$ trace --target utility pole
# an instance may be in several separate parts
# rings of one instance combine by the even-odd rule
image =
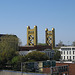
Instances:
[[[50,69],[51,75],[53,75],[53,70],[51,65]]]
[[[22,62],[21,63],[21,75],[23,75],[23,73]]]

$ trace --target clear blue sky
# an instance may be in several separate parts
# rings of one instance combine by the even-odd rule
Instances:
[[[27,33],[26,35],[27,30],[27,26],[31,26],[29,27],[34,28],[34,25],[37,25],[38,29],[38,42],[43,43],[45,43],[45,28],[48,28],[48,30],[51,30],[53,26],[55,29],[55,36],[56,44],[61,40],[64,44],[68,44],[68,40],[70,45],[71,43],[72,45],[72,43],[75,39],[75,0],[0,0],[0,34],[14,34],[18,36],[21,40],[24,46],[26,44],[27,40]]]

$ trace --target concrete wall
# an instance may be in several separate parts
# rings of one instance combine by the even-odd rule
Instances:
[[[8,70],[2,70],[0,71],[0,75],[48,75],[48,74],[40,74],[40,73],[26,73],[24,72],[24,73],[22,73],[18,71],[8,71]],[[49,74],[50,75],[50,74]]]

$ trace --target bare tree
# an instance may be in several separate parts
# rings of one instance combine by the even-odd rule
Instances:
[[[63,42],[60,40],[58,44],[59,47],[63,46]]]
[[[72,44],[72,46],[75,46],[75,41],[73,41]]]

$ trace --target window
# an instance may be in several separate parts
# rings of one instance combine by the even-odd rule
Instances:
[[[73,58],[74,60],[74,55]]]
[[[72,48],[72,50],[75,50],[75,48]]]
[[[63,51],[61,51],[61,54],[63,54]]]
[[[71,61],[71,57],[70,55],[70,59]]]
[[[67,48],[67,50],[71,50],[71,48]]]
[[[68,60],[68,55],[67,58]]]
[[[65,60],[65,55],[64,58]]]
[[[48,51],[48,55],[49,57],[49,53]]]
[[[73,61],[75,58],[75,56],[73,56]]]
[[[69,54],[71,54],[71,51],[69,51]]]
[[[64,53],[65,55],[65,50]]]
[[[74,50],[73,53],[74,55]]]
[[[67,53],[68,55],[68,50]]]
[[[63,59],[63,56],[61,56],[61,59]]]
[[[71,48],[61,48],[61,50],[71,50]]]

